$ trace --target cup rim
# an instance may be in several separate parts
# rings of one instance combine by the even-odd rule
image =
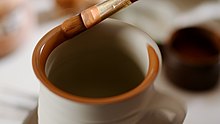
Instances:
[[[159,58],[155,48],[148,44],[146,44],[146,48],[149,58],[149,64],[148,69],[146,75],[144,79],[138,86],[127,92],[114,96],[103,98],[92,98],[77,96],[63,91],[52,84],[47,78],[45,71],[45,67],[47,59],[50,54],[56,47],[71,38],[66,37],[60,26],[57,26],[42,37],[35,47],[33,52],[32,59],[32,64],[34,72],[39,81],[49,90],[59,96],[69,100],[83,103],[98,104],[107,104],[111,103],[120,102],[131,98],[145,91],[145,89],[149,88],[154,81],[158,74],[160,65]]]

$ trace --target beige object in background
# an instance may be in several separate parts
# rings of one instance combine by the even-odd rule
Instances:
[[[38,15],[38,23],[41,24],[56,20],[63,19],[61,18],[66,18],[70,16],[76,15],[80,13],[84,10],[98,3],[100,3],[104,1],[105,0],[51,0],[45,1],[41,0],[44,2],[49,5],[50,5],[50,7],[39,10]]]
[[[57,5],[60,7],[62,7],[60,8],[65,10],[66,9],[72,10],[70,11],[74,12],[80,12],[85,9],[96,4],[105,1],[103,0],[55,0]]]
[[[2,0],[4,1],[0,1],[0,57],[5,55],[11,52],[19,46],[25,38],[26,37],[28,36],[28,32],[31,28],[33,23],[33,16],[28,5],[26,0]]]
[[[23,0],[1,0],[0,3],[0,17],[1,17],[6,14],[8,14],[9,11],[11,11],[19,5],[23,3],[25,1]]]

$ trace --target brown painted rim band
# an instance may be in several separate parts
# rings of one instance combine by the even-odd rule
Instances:
[[[33,69],[37,78],[41,81],[44,86],[54,93],[59,96],[67,99],[73,101],[85,103],[96,104],[106,104],[124,101],[137,95],[149,88],[157,76],[159,69],[159,59],[157,54],[153,47],[149,45],[146,45],[149,56],[149,66],[147,74],[145,78],[140,85],[133,89],[125,93],[115,96],[104,98],[88,98],[84,97],[76,96],[73,95],[63,91],[54,86],[47,78],[46,74],[45,73],[45,64],[47,59],[49,55],[56,47],[62,43],[67,40],[64,35],[60,26],[58,26],[45,35],[38,43],[35,48],[33,54],[32,61]]]

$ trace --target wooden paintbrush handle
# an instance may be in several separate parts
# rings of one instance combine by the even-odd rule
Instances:
[[[98,10],[97,6],[93,6],[87,9],[82,12],[81,13],[81,17],[84,24],[86,28],[89,28],[100,22],[102,20],[100,14],[99,10]]]
[[[103,20],[108,17],[125,7],[126,7],[136,1],[138,0],[108,0],[104,2],[93,6],[81,12],[79,15],[72,17],[65,21],[64,22],[61,26],[61,28],[65,34],[66,35],[69,37],[70,37],[74,36],[78,34],[95,25]]]
[[[137,0],[108,0],[104,2],[97,5],[91,7],[83,11],[81,14],[82,19],[84,23],[85,27],[89,28],[103,20],[108,17],[115,13],[123,8],[127,7],[128,6]]]

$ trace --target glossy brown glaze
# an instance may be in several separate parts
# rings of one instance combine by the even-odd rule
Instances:
[[[164,47],[165,55],[165,71],[168,78],[174,84],[180,87],[188,90],[197,91],[202,91],[211,89],[215,87],[218,81],[220,68],[219,66],[220,44],[220,38],[215,32],[210,29],[201,27],[187,27],[189,28],[180,29],[173,33],[171,37],[167,43]]]
[[[149,55],[149,66],[146,77],[145,78],[142,83],[132,90],[117,96],[115,96],[104,98],[90,98],[75,96],[59,89],[50,82],[47,77],[45,73],[45,67],[46,61],[51,52],[60,44],[68,40],[63,33],[60,27],[61,26],[58,26],[44,36],[39,42],[35,48],[33,55],[33,60],[32,60],[34,72],[38,78],[42,83],[45,86],[51,91],[56,94],[67,99],[74,101],[86,103],[104,104],[109,103],[119,102],[133,97],[134,96],[139,94],[144,91],[152,84],[156,77],[158,73],[159,69],[159,59],[156,52],[151,46],[147,46],[146,50],[148,51]]]

